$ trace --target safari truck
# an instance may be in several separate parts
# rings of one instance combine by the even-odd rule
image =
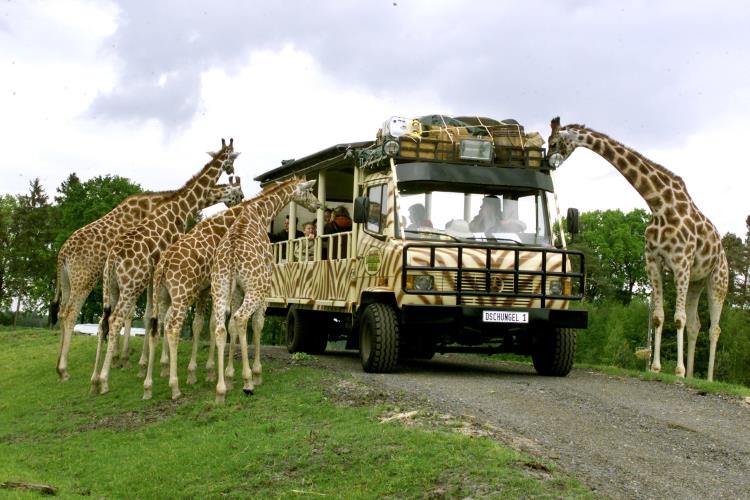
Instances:
[[[572,369],[576,344],[576,330],[587,326],[587,311],[570,309],[571,302],[584,298],[584,254],[566,249],[565,233],[554,234],[550,213],[553,206],[559,219],[551,174],[556,166],[555,155],[548,159],[539,133],[526,133],[522,125],[513,120],[431,115],[418,118],[392,117],[384,122],[373,141],[338,144],[300,159],[289,160],[256,178],[263,186],[293,176],[315,179],[321,208],[314,214],[292,204],[274,221],[273,234],[288,216],[289,224],[280,241],[274,243],[273,279],[266,314],[286,316],[288,351],[316,354],[324,352],[329,341],[346,341],[346,348],[359,350],[364,371],[390,373],[403,358],[431,359],[436,353],[512,353],[530,356],[538,374],[564,376]],[[350,214],[350,225],[326,222],[326,209],[334,210],[336,221]],[[569,233],[577,229],[577,211],[570,209],[567,219]],[[298,238],[303,223],[307,223],[306,233]]]

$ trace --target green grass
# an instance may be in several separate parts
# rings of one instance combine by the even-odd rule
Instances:
[[[251,398],[244,396],[238,384],[228,393],[226,406],[213,405],[214,385],[203,382],[188,387],[184,382],[184,367],[189,354],[187,342],[180,349],[183,398],[173,403],[165,379],[155,379],[153,400],[142,402],[142,381],[136,377],[137,368],[111,372],[109,395],[89,396],[88,391],[96,339],[76,336],[70,354],[71,381],[59,384],[54,368],[59,337],[45,329],[3,330],[0,335],[0,480],[53,485],[61,498],[84,496],[115,498],[297,498],[353,498],[496,497],[511,498],[592,497],[588,489],[539,460],[506,448],[486,437],[471,437],[453,432],[450,426],[404,426],[397,422],[379,424],[379,417],[395,408],[379,402],[352,407],[337,405],[329,389],[342,382],[341,378],[317,367],[317,360],[264,360],[264,382]],[[38,493],[2,489],[0,496],[15,498],[38,497]],[[138,338],[130,344],[137,354],[142,346]]]

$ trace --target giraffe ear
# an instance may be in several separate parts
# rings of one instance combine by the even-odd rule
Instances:
[[[310,190],[315,185],[316,181],[314,178],[313,180],[302,182],[298,187],[300,191]]]
[[[218,154],[218,152],[216,152],[208,151],[207,154],[213,158],[216,158]]]
[[[234,153],[230,153],[229,158],[232,160],[236,159],[241,153],[239,152],[232,152]]]

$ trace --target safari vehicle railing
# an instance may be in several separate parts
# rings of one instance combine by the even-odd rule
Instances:
[[[304,237],[272,243],[274,263],[277,264],[290,261],[297,262],[324,260],[344,260],[350,257],[352,245],[351,243],[352,235],[351,231],[316,236],[313,240]],[[320,250],[317,249],[319,244]]]
[[[403,248],[402,279],[402,289],[407,294],[456,296],[456,305],[472,305],[469,297],[479,297],[516,299],[538,299],[542,308],[547,307],[550,300],[582,300],[584,287],[584,257],[583,252],[543,247],[524,247],[492,244],[418,243],[409,243]]]

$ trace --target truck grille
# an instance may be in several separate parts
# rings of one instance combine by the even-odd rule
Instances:
[[[581,300],[583,293],[583,254],[579,252],[538,247],[530,247],[451,244],[423,244],[417,243],[404,246],[403,257],[402,289],[408,294],[437,295],[455,295],[457,304],[530,307],[533,302],[544,308],[548,300]],[[407,284],[413,276],[432,276],[433,286],[430,290],[410,289]],[[561,284],[564,280],[568,286],[563,293]],[[554,289],[549,285],[556,281],[560,286]]]

